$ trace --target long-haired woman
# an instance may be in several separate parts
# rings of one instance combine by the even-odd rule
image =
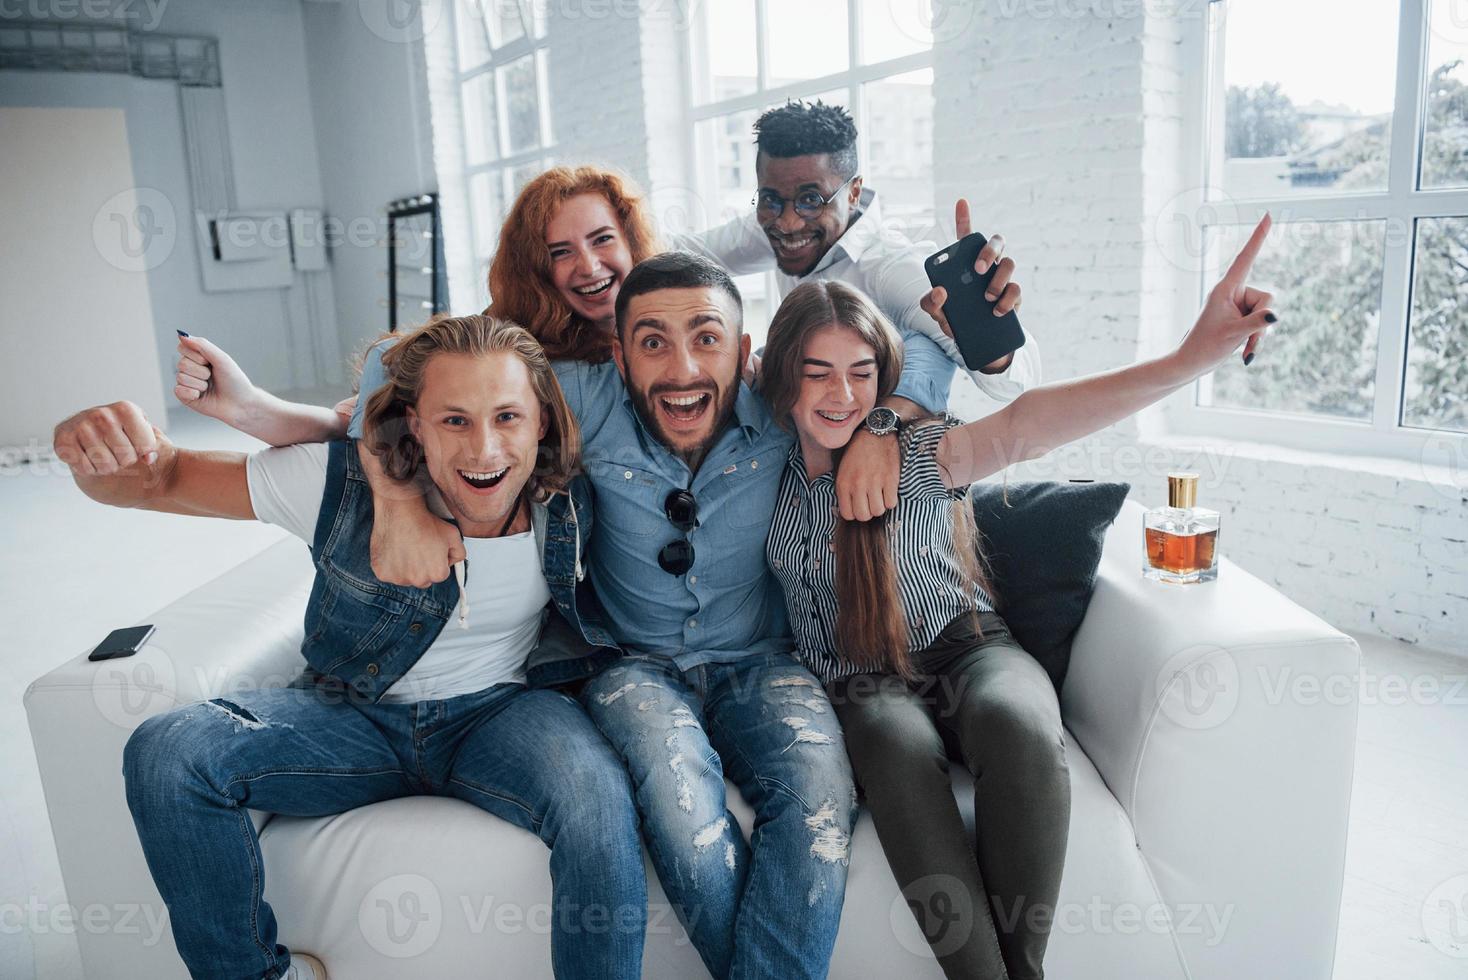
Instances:
[[[861,292],[837,282],[809,282],[790,292],[772,320],[760,383],[776,418],[796,433],[767,546],[767,558],[784,591],[800,657],[828,686],[853,765],[890,865],[947,975],[956,978],[1039,978],[1060,883],[1069,823],[1069,786],[1059,705],[1047,673],[1010,635],[983,574],[966,489],[974,480],[1119,421],[1205,374],[1274,321],[1269,295],[1245,286],[1245,276],[1269,229],[1266,216],[1176,351],[1129,367],[1029,390],[999,412],[972,423],[937,417],[907,424],[899,434],[903,463],[898,502],[881,520],[844,522],[836,512],[832,471],[859,424],[896,383],[903,355],[895,329]],[[970,847],[949,783],[948,745],[975,777],[976,850]]]

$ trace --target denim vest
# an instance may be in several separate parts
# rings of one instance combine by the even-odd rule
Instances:
[[[330,444],[326,484],[310,551],[317,570],[305,615],[305,638],[302,647],[311,680],[320,685],[346,685],[351,695],[374,703],[421,658],[456,611],[460,593],[454,575],[423,590],[381,582],[372,573],[370,555],[373,507],[371,491],[352,439]],[[537,686],[562,684],[593,674],[619,653],[603,623],[603,615],[581,566],[581,545],[589,536],[592,509],[590,487],[578,477],[567,491],[553,495],[547,505],[533,507],[536,537],[542,553],[543,571],[559,616],[551,614],[540,645],[532,652],[526,668],[530,684]],[[501,574],[504,570],[471,568],[466,561],[466,580],[472,574]]]

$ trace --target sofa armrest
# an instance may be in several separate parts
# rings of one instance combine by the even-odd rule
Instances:
[[[1355,744],[1360,656],[1356,642],[1225,559],[1214,583],[1180,587],[1142,578],[1142,508],[1129,501],[1108,535],[1095,593],[1076,639],[1061,702],[1065,722],[1131,818],[1137,843],[1173,918],[1180,954],[1197,980],[1221,980],[1256,974],[1260,963],[1268,962],[1270,975],[1326,980],[1331,976],[1341,891]],[[1227,549],[1227,526],[1219,542]]]
[[[76,930],[88,977],[161,977],[185,975],[162,917],[163,907],[147,869],[126,804],[121,769],[123,749],[133,730],[146,718],[185,703],[245,690],[288,684],[305,666],[300,650],[304,609],[314,572],[309,554],[301,542],[291,539],[275,545],[143,620],[157,625],[152,639],[133,657],[92,663],[84,652],[30,684],[24,701],[70,906],[127,910],[135,930]]]

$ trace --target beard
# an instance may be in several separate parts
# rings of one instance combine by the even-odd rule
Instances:
[[[702,389],[683,389],[666,386],[657,386],[648,390],[629,384],[628,389],[635,410],[643,423],[663,445],[680,457],[694,470],[724,431],[733,415],[739,389],[737,376],[731,385],[716,387],[712,394],[712,424],[708,435],[695,444],[680,446],[675,438],[664,428],[655,401],[658,396],[676,394]]]

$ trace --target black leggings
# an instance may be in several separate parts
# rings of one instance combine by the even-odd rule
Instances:
[[[932,645],[914,657],[920,678],[910,685],[894,675],[859,674],[831,685],[831,700],[843,727],[851,761],[893,873],[947,977],[1039,980],[1058,895],[1069,826],[1070,790],[1058,700],[1046,671],[1015,642],[999,615],[982,614],[980,638],[967,614],[951,623]],[[949,756],[962,761],[974,776],[977,853],[972,849],[951,789]]]

